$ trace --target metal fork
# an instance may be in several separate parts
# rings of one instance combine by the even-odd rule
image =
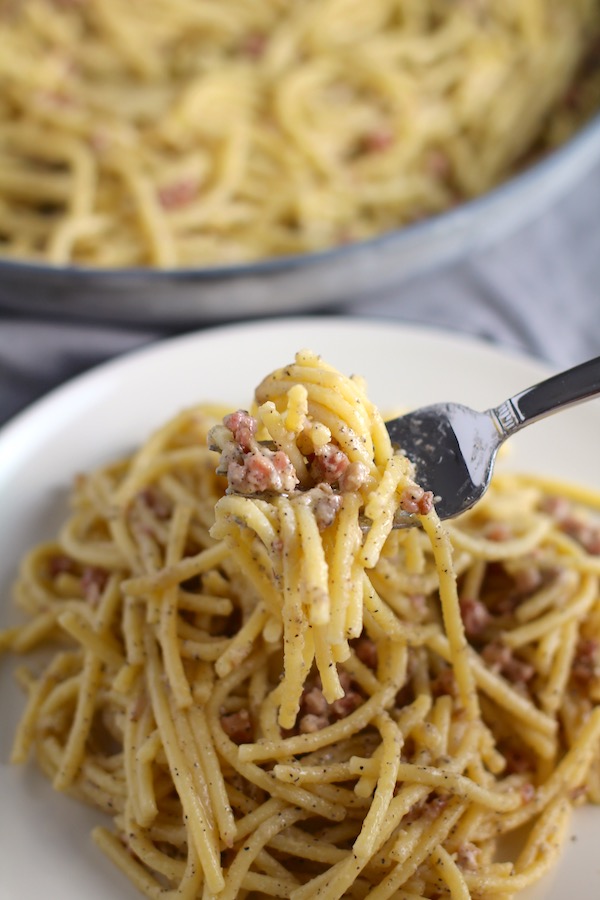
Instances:
[[[393,445],[404,452],[415,465],[417,482],[426,490],[431,490],[436,498],[436,509],[441,519],[452,518],[469,509],[481,498],[489,486],[498,450],[505,440],[526,426],[566,408],[600,395],[600,358],[599,356],[533,386],[504,401],[499,406],[480,412],[456,403],[439,403],[418,409],[386,423]],[[405,514],[397,517],[396,528],[417,523]]]

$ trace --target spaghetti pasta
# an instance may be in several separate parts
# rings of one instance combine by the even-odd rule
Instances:
[[[600,72],[590,64],[600,24],[598,0],[254,0],[29,0],[25,3],[0,0],[0,253],[11,258],[94,267],[191,267],[233,264],[319,250],[368,238],[442,211],[490,189],[549,148],[566,140],[600,105]]]
[[[149,438],[134,455],[76,480],[71,515],[57,539],[33,549],[22,561],[15,597],[30,620],[0,636],[0,648],[24,654],[41,645],[52,652],[41,673],[19,669],[28,700],[14,742],[12,761],[23,764],[32,753],[55,786],[106,812],[113,822],[94,829],[96,843],[148,898],[264,898],[489,898],[511,896],[542,877],[559,853],[573,805],[600,800],[600,527],[590,509],[600,510],[600,499],[575,488],[510,473],[497,474],[485,499],[458,520],[442,526],[431,498],[417,486],[410,461],[393,449],[382,418],[359,378],[347,378],[306,349],[258,385],[252,413],[199,406],[183,412]],[[526,838],[513,863],[497,861],[499,841],[525,827]],[[400,508],[414,516],[419,527],[393,529],[393,518]]]

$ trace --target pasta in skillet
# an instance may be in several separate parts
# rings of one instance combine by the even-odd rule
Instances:
[[[30,620],[0,636],[0,646],[23,654],[40,645],[53,649],[45,670],[18,669],[29,698],[15,739],[13,762],[24,762],[32,752],[53,784],[110,814],[113,824],[95,829],[95,841],[147,897],[232,898],[473,898],[512,896],[539,879],[556,861],[573,805],[600,799],[600,530],[588,508],[600,504],[589,492],[514,474],[498,475],[484,500],[454,523],[440,523],[433,498],[418,486],[410,461],[392,447],[382,418],[359,377],[347,378],[310,351],[300,351],[294,362],[272,373],[258,386],[250,413],[201,405],[176,415],[129,457],[76,480],[71,514],[57,539],[33,549],[23,560],[15,596]],[[498,841],[524,827],[527,837],[513,862],[497,861]],[[419,527],[392,529],[396,516],[413,517]]]
[[[368,238],[438,213],[485,192],[569,136],[600,107],[600,73],[593,61],[600,21],[598,0],[268,0],[30,0],[26,3],[0,2],[0,254],[13,259],[92,267],[201,267],[232,264],[316,251]]]

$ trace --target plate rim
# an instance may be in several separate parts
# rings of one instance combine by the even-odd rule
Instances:
[[[214,335],[218,337],[232,331],[254,331],[296,325],[323,325],[327,328],[351,329],[355,327],[386,331],[391,329],[436,341],[466,346],[475,351],[485,349],[497,357],[539,368],[541,378],[558,370],[556,366],[542,358],[513,347],[460,331],[437,326],[432,323],[418,323],[403,320],[390,316],[372,316],[354,313],[345,315],[328,315],[311,314],[269,317],[264,319],[209,325],[179,334],[160,337],[94,364],[85,370],[67,378],[38,397],[10,416],[0,427],[0,454],[7,440],[12,440],[13,432],[20,428],[26,427],[32,418],[43,413],[46,408],[60,401],[72,391],[80,390],[112,371],[116,373],[155,355],[159,356],[177,346],[191,344]]]

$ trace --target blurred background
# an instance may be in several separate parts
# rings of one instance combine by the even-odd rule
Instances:
[[[306,315],[375,316],[462,332],[564,368],[600,353],[600,4],[595,0],[269,0],[249,4],[239,0],[0,0],[0,423],[70,377],[118,354],[184,331],[272,316]]]

